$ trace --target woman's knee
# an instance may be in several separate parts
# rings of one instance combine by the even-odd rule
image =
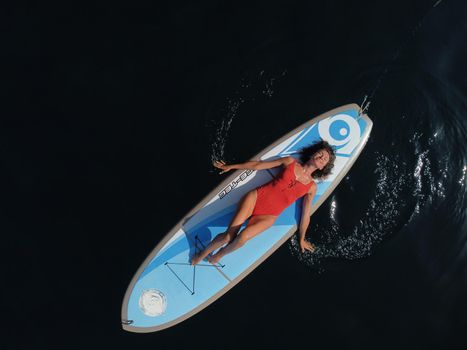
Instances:
[[[215,239],[216,240],[221,243],[224,244],[226,244],[230,242],[231,240],[230,236],[228,232],[223,232],[225,233],[221,233],[216,236]]]
[[[226,236],[226,243],[230,243],[231,242],[237,237],[238,233],[239,230],[234,230],[236,231],[231,231],[226,234],[227,238]]]
[[[242,246],[251,238],[243,231],[237,236],[238,243],[241,247]]]

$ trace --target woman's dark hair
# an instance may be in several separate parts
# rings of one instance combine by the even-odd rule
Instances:
[[[325,167],[322,170],[318,169],[311,174],[314,179],[321,179],[319,180],[325,179],[330,175],[332,170],[334,166],[334,162],[336,158],[335,152],[335,148],[326,141],[321,139],[315,142],[308,146],[302,148],[299,152],[300,160],[302,164],[307,163],[312,157],[316,153],[321,150],[326,150],[329,155],[329,160]]]

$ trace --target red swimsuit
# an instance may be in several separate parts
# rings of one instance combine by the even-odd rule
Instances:
[[[257,198],[254,210],[253,211],[252,216],[259,215],[272,215],[277,216],[292,203],[307,193],[314,181],[310,181],[310,183],[305,185],[297,180],[294,169],[296,161],[294,161],[289,165],[271,181],[257,188]]]

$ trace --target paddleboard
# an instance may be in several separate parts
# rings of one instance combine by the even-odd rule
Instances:
[[[255,171],[251,170],[238,170],[232,173],[181,220],[155,247],[139,268],[129,284],[123,300],[121,319],[123,329],[133,332],[151,332],[161,330],[181,322],[197,313],[219,298],[244,278],[294,234],[297,230],[301,212],[301,199],[293,203],[281,213],[272,227],[250,240],[241,248],[225,256],[216,264],[211,264],[205,260],[192,267],[190,262],[193,255],[206,247],[217,234],[225,232],[235,212],[239,200],[249,191],[271,180],[281,171],[281,167],[271,169]],[[358,157],[367,142],[373,123],[357,104],[350,104],[335,109],[311,119],[293,130],[260,152],[251,160],[270,160],[287,156],[298,157],[298,150],[320,139],[327,141],[336,148],[336,158],[332,174],[325,180],[317,181],[318,189],[312,203],[311,214],[325,201],[348,172]]]

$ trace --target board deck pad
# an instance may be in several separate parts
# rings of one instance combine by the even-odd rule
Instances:
[[[177,225],[153,251],[137,272],[128,288],[122,308],[122,323],[124,329],[136,332],[149,332],[167,328],[195,314],[221,296],[241,280],[290,237],[296,231],[301,214],[302,200],[300,199],[284,210],[271,227],[247,242],[243,247],[223,257],[218,264],[212,265],[205,259],[196,266],[190,266],[191,257],[209,244],[216,235],[225,232],[236,210],[239,200],[249,191],[273,179],[282,170],[278,168],[258,171],[248,170],[239,170],[234,173],[213,191]],[[297,157],[300,149],[320,139],[324,139],[336,148],[336,158],[332,174],[326,180],[317,181],[318,189],[312,204],[312,213],[321,205],[348,171],[364,147],[373,124],[366,114],[362,114],[358,105],[352,104],[334,110],[313,119],[294,130],[252,159],[270,160],[288,156]],[[147,312],[145,305],[157,311],[157,317]],[[151,296],[142,301],[144,293]]]

